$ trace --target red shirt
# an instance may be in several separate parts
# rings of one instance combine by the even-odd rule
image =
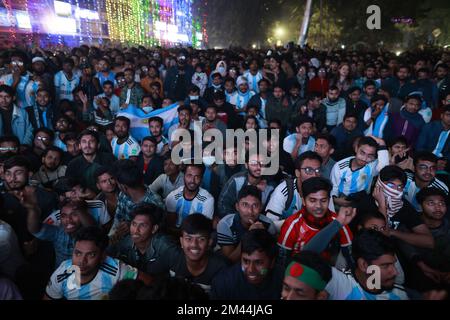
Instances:
[[[300,252],[303,248],[320,230],[309,226],[304,217],[305,210],[304,206],[301,210],[287,218],[283,224],[281,230],[278,240],[278,244],[283,248],[294,251],[291,253],[293,254]],[[349,226],[344,226],[339,231],[339,239],[340,245],[344,247],[351,245],[353,236]],[[330,216],[333,220],[337,217],[336,213],[329,211]],[[324,252],[324,256],[329,259],[329,253]]]

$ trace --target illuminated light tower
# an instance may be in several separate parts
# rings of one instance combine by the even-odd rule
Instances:
[[[303,21],[301,27],[300,34],[298,42],[301,48],[304,48],[306,44],[309,25],[311,14],[311,12],[312,0],[307,0],[306,6],[304,14]]]

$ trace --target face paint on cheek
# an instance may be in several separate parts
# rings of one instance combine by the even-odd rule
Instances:
[[[262,276],[266,276],[268,272],[268,269],[266,268],[262,268],[260,271],[260,275]]]

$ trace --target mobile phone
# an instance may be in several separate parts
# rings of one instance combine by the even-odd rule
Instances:
[[[407,159],[408,157],[407,155],[403,157],[400,157],[398,154],[394,159],[395,163],[399,163]]]

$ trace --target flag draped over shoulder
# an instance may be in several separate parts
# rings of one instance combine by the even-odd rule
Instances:
[[[121,110],[116,116],[124,116],[130,119],[130,132],[133,137],[139,141],[140,141],[145,137],[151,135],[148,124],[148,120],[149,118],[157,116],[162,118],[164,122],[163,129],[163,133],[166,137],[170,126],[177,124],[179,120],[177,111],[179,104],[175,103],[167,107],[155,110],[147,114],[140,108],[134,105],[130,105],[125,109]]]

